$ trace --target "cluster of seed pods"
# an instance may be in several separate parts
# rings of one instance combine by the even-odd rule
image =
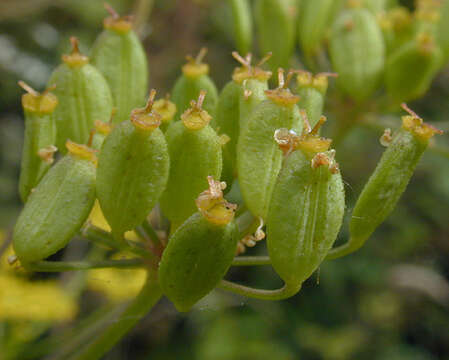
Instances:
[[[111,16],[104,21],[105,28],[92,49],[91,60],[79,52],[77,39],[72,38],[72,53],[63,56],[63,63],[50,77],[48,89],[41,94],[21,83],[27,92],[22,99],[25,117],[25,138],[19,191],[25,204],[14,230],[13,241],[15,253],[25,268],[60,251],[83,228],[97,198],[116,242],[126,242],[125,233],[140,227],[155,209],[170,225],[160,229],[168,239],[154,253],[157,260],[147,266],[157,273],[161,289],[180,311],[186,311],[217,286],[243,293],[248,288],[222,281],[227,271],[245,249],[266,238],[270,263],[285,283],[284,289],[270,291],[252,289],[259,298],[277,299],[294,295],[324,260],[342,256],[359,249],[395,207],[431,137],[439,131],[430,126],[403,104],[409,115],[402,117],[402,126],[393,137],[388,132],[382,139],[388,147],[357,201],[350,222],[350,239],[345,245],[332,248],[342,225],[345,208],[345,197],[342,177],[330,139],[319,136],[325,119],[323,112],[330,73],[312,74],[303,70],[277,70],[278,87],[270,89],[268,83],[273,72],[262,69],[266,61],[270,65],[288,64],[289,50],[274,48],[269,30],[260,48],[273,50],[256,65],[251,64],[251,53],[242,58],[236,51],[232,55],[240,64],[220,93],[208,75],[209,67],[203,61],[206,52],[203,48],[196,58],[190,57],[173,87],[171,102],[168,97],[156,100],[156,91],[151,89],[146,103],[148,67],[142,46],[132,29],[130,17],[121,17],[110,9]],[[377,86],[384,63],[385,49],[381,32],[370,11],[353,0],[353,6],[340,14],[333,26],[330,49],[341,89],[360,101],[370,96]],[[317,51],[314,40],[321,39],[324,25],[335,13],[335,3],[322,0],[304,6],[301,43],[309,56]],[[424,88],[414,79],[415,88],[400,86],[399,70],[410,57],[421,53],[420,47],[430,39],[421,35],[388,60],[386,88],[400,100],[408,90],[414,96]],[[278,23],[289,41],[294,29],[287,1],[259,0],[257,4],[257,21],[268,21],[267,12],[274,15],[266,25],[267,31]],[[248,6],[231,1],[238,22],[236,29],[240,48],[248,50],[250,40]],[[323,4],[322,19],[313,32],[307,18],[317,4]],[[361,42],[370,48],[365,57],[359,56],[354,45]],[[54,155],[57,148],[62,156],[56,161]],[[289,83],[296,77],[296,88]],[[433,59],[429,59],[429,68],[433,68]]]

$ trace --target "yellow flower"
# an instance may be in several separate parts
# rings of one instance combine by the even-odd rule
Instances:
[[[29,282],[9,274],[2,273],[0,276],[0,320],[8,320],[12,319],[17,320],[54,321],[66,321],[74,318],[77,312],[77,304],[72,298],[66,295],[56,282],[52,281]]]
[[[92,290],[100,292],[106,295],[108,299],[114,302],[121,302],[136,296],[138,294],[144,283],[146,278],[146,271],[143,269],[121,269],[107,268],[105,269],[96,269],[88,271],[88,287]],[[123,254],[117,254],[114,258],[124,259],[125,258],[131,258],[127,255],[122,253]]]
[[[110,232],[111,228],[104,216],[103,214],[100,206],[98,200],[96,200],[89,217],[89,222],[90,220],[91,224],[106,231]],[[140,241],[140,239],[134,231],[129,231],[125,233],[125,237],[129,240]]]

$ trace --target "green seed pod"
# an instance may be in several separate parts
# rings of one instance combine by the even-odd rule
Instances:
[[[377,88],[381,79],[384,66],[385,48],[383,36],[375,17],[368,10],[361,8],[352,8],[342,12],[336,20],[332,28],[330,40],[330,51],[331,59],[334,71],[339,75],[337,83],[343,91],[357,101],[362,101],[367,99]]]
[[[80,145],[67,141],[68,154],[47,172],[39,184],[31,194],[15,225],[13,237],[13,244],[15,252],[23,264],[34,262],[44,259],[66,246],[71,239],[85,222],[93,206],[95,199],[95,188],[96,158],[92,150],[84,145]]]
[[[172,91],[172,100],[176,105],[177,110],[176,119],[178,119],[190,106],[190,102],[198,98],[201,90],[206,91],[208,95],[204,102],[204,110],[208,112],[213,117],[215,113],[215,109],[218,99],[218,92],[216,86],[208,75],[209,71],[209,66],[201,61],[207,53],[207,48],[202,48],[195,59],[190,56],[186,56],[188,61],[182,68],[182,75],[177,80]]]
[[[418,162],[428,145],[429,139],[436,133],[442,132],[426,124],[415,114],[404,105],[403,106],[411,115],[402,117],[402,127],[390,142],[373,173],[361,193],[353,210],[350,225],[350,239],[349,243],[335,249],[330,257],[338,257],[350,253],[360,248],[374,231],[388,216],[395,207],[400,197],[404,191],[415,169]],[[382,138],[384,142],[388,139],[388,134]]]
[[[267,58],[266,57],[254,67],[249,64],[250,58],[244,59],[234,51],[233,56],[244,65],[235,69],[233,75],[233,79],[225,86],[220,94],[216,111],[216,116],[211,122],[213,127],[216,131],[227,135],[230,140],[223,148],[223,173],[222,177],[228,184],[232,184],[233,180],[237,173],[236,164],[236,149],[241,126],[246,126],[241,124],[247,120],[247,114],[260,102],[266,98],[264,91],[268,89],[267,79],[271,76],[271,72],[262,70],[260,67]],[[242,105],[242,110],[239,106]]]
[[[164,293],[174,304],[179,311],[188,311],[199,300],[213,290],[224,276],[230,266],[235,255],[239,232],[238,228],[233,220],[235,206],[226,202],[223,198],[222,189],[226,184],[214,181],[212,177],[208,177],[210,188],[199,195],[196,201],[199,211],[186,220],[171,237],[166,248],[163,253],[158,273],[160,285]]]
[[[153,110],[161,115],[161,124],[160,129],[165,133],[169,126],[172,122],[176,113],[177,109],[175,104],[169,100],[169,94],[167,94],[165,98],[154,101]]]
[[[321,47],[332,19],[337,9],[339,9],[341,5],[341,0],[315,0],[313,1],[304,1],[300,4],[298,23],[298,36],[302,51],[306,57],[311,57],[317,54]]]
[[[62,153],[66,153],[65,142],[69,139],[78,143],[85,143],[88,139],[90,130],[93,128],[95,119],[107,122],[111,116],[112,110],[112,99],[110,90],[106,81],[100,72],[93,66],[88,63],[89,58],[81,54],[78,49],[78,39],[71,37],[72,49],[71,54],[62,56],[63,63],[53,72],[49,80],[49,85],[56,87],[54,92],[58,99],[59,105],[55,110],[54,115],[57,128],[57,146]]]
[[[304,134],[300,137],[286,129],[279,129],[276,134],[276,140],[280,143],[281,147],[288,155],[277,180],[271,200],[267,224],[267,243],[269,255],[274,269],[287,284],[300,285],[314,272],[325,258],[327,253],[331,249],[341,227],[345,207],[343,182],[338,167],[334,160],[335,150],[328,151],[330,140],[320,138],[314,134],[319,129],[315,128],[312,132]]]
[[[271,58],[272,54],[268,53],[263,57],[255,67],[251,67],[251,54],[248,54],[245,59],[234,52],[232,54],[236,60],[242,64],[242,67],[236,68],[233,74],[233,80],[241,84],[242,88],[239,105],[239,114],[240,134],[246,126],[249,119],[253,111],[258,104],[267,99],[265,92],[268,88],[268,81],[273,73],[263,70],[259,67]]]
[[[104,30],[97,39],[92,50],[92,62],[100,71],[106,79],[111,89],[114,105],[117,109],[117,113],[113,121],[117,123],[128,119],[132,110],[141,106],[144,104],[148,89],[148,77],[149,77],[147,60],[145,52],[136,34],[132,29],[132,25],[129,17],[120,17],[113,9],[108,6],[107,10],[111,13],[111,17],[104,19]]]
[[[232,12],[233,22],[233,28],[234,38],[238,52],[246,54],[251,50],[253,34],[252,25],[252,21],[250,5],[248,0],[229,0]]]
[[[106,138],[99,154],[97,178],[97,194],[103,214],[111,227],[113,235],[121,238],[126,231],[131,230],[142,223],[159,199],[166,186],[169,170],[169,159],[167,145],[163,134],[158,128],[161,122],[161,116],[152,110],[154,98],[156,91],[152,90],[147,104],[145,108],[133,110],[130,120],[118,124]]]
[[[295,44],[295,19],[297,10],[296,5],[294,0],[257,0],[255,4],[254,14],[258,33],[259,46],[262,53],[267,53],[271,52],[273,55],[268,63],[271,69],[275,70],[280,67],[287,68],[290,63],[290,59],[293,53]]]
[[[238,178],[242,195],[246,205],[253,215],[266,219],[270,197],[282,162],[282,153],[279,149],[273,137],[277,128],[292,128],[298,131],[302,131],[302,121],[297,104],[299,98],[291,93],[287,86],[289,78],[294,74],[290,73],[284,84],[283,72],[280,68],[279,75],[279,87],[274,90],[266,90],[268,99],[259,104],[254,110],[245,129],[241,132],[237,147],[237,160]]]
[[[401,6],[396,6],[383,13],[379,13],[377,17],[379,25],[383,33],[386,47],[387,54],[389,54],[413,38],[413,18],[408,8]]]
[[[419,35],[416,39],[411,41],[404,45],[391,55],[386,67],[385,82],[388,95],[396,102],[407,101],[415,99],[424,94],[430,86],[433,78],[441,62],[442,55],[440,49],[434,44],[433,37],[424,33]]]
[[[314,76],[310,73],[305,71],[298,71],[297,80],[297,93],[299,97],[298,107],[305,110],[306,114],[311,126],[314,127],[318,122],[323,112],[324,102],[326,93],[328,86],[328,76],[336,76],[336,74],[330,73],[319,73]]]
[[[53,162],[53,154],[58,149],[54,146],[56,139],[56,127],[54,122],[53,113],[58,103],[57,98],[47,90],[44,93],[40,94],[20,80],[19,85],[29,93],[22,95],[22,105],[24,110],[25,120],[25,135],[22,154],[21,167],[19,183],[19,191],[22,201],[25,202],[33,188],[35,188],[41,179],[48,170]]]
[[[170,174],[166,189],[160,201],[162,211],[171,222],[172,229],[175,229],[196,211],[195,198],[207,185],[206,177],[210,175],[219,180],[222,169],[222,154],[220,138],[208,124],[212,117],[202,108],[205,92],[201,91],[197,102],[192,101],[191,108],[181,116],[182,121],[173,123],[168,130],[166,135],[170,157]]]

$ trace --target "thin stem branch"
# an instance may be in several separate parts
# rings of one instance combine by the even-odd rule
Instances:
[[[157,273],[150,271],[145,284],[139,294],[117,318],[103,331],[99,334],[89,343],[75,355],[69,358],[69,360],[98,360],[114,346],[140,319],[146,315],[162,296],[162,292],[157,281]]]
[[[232,262],[232,266],[257,266],[270,265],[271,263],[269,256],[236,256]]]
[[[143,267],[145,264],[143,259],[123,259],[121,260],[106,260],[91,262],[82,262],[72,261],[68,262],[58,261],[39,261],[34,263],[26,264],[26,268],[32,271],[41,272],[56,272],[73,271],[93,269],[102,268],[130,268]]]
[[[226,280],[222,280],[219,284],[218,287],[224,290],[228,291],[247,297],[254,298],[262,300],[280,300],[288,298],[296,294],[300,289],[302,285],[291,285],[285,284],[281,289],[272,290],[258,289],[234,283]]]
[[[97,227],[89,223],[83,230],[81,235],[88,240],[94,243],[113,249],[120,251],[128,251],[136,255],[147,258],[152,256],[145,248],[143,248],[140,244],[130,240],[124,239],[120,241],[113,237],[112,234]]]

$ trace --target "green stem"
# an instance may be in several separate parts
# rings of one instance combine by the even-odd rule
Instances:
[[[97,227],[89,223],[82,231],[82,236],[93,243],[101,245],[113,249],[120,251],[128,251],[136,255],[143,257],[151,257],[151,254],[138,243],[130,240],[124,239],[120,241],[113,237],[112,234]]]
[[[149,271],[147,279],[145,284],[138,296],[133,300],[118,318],[114,321],[90,343],[73,357],[69,360],[98,360],[116,344],[140,319],[146,315],[162,296],[162,292],[159,286],[156,272]]]
[[[145,264],[142,259],[123,259],[121,260],[105,260],[93,262],[81,262],[71,261],[67,262],[57,261],[42,261],[31,263],[25,265],[26,269],[33,271],[40,272],[56,272],[73,271],[93,269],[100,268],[130,268],[143,267]]]
[[[270,290],[258,289],[234,283],[226,280],[222,280],[217,287],[243,296],[248,297],[254,298],[262,300],[280,300],[288,298],[296,294],[300,289],[302,285],[293,285],[285,284],[282,288],[274,290]]]
[[[269,256],[237,256],[239,257],[235,257],[232,263],[232,266],[255,266],[270,265],[271,263]]]

